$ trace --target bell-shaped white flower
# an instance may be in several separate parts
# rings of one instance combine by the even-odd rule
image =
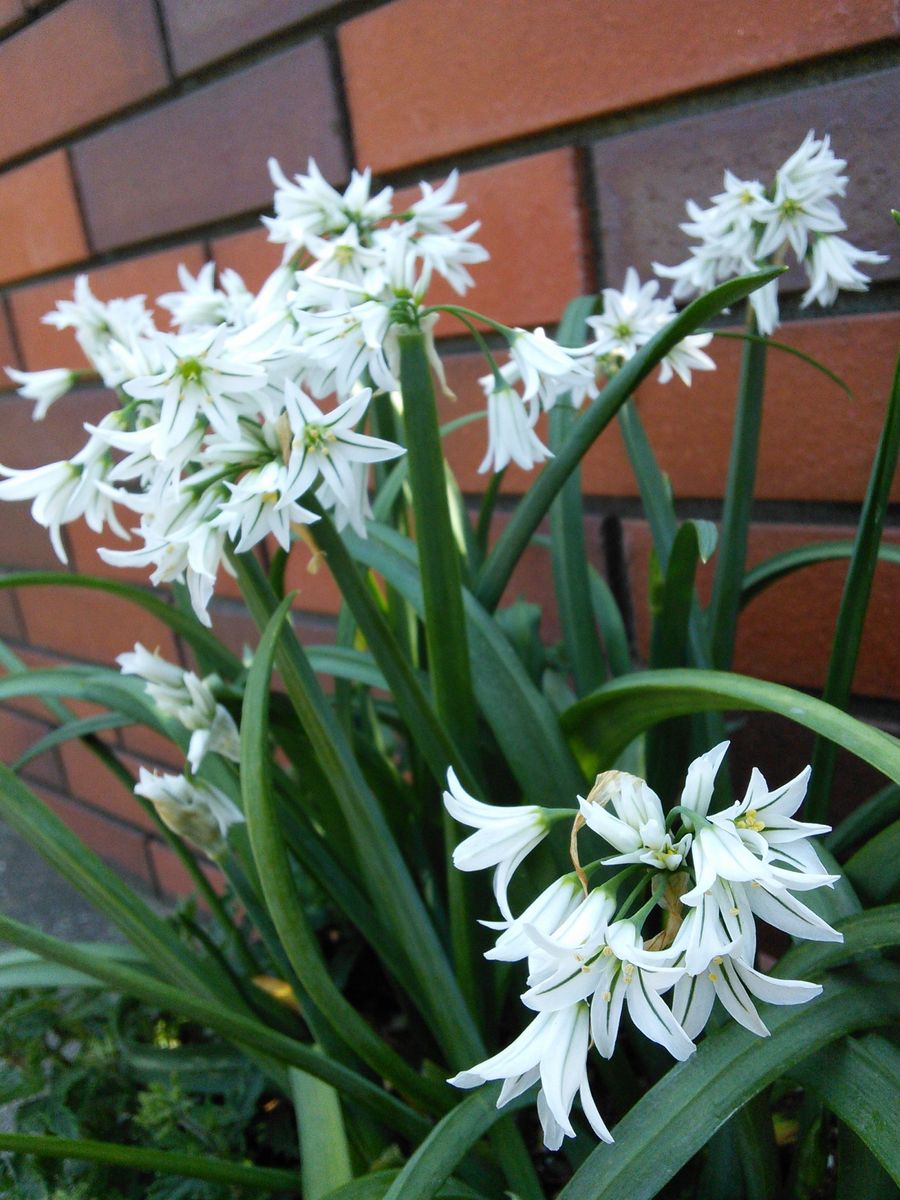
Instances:
[[[203,780],[189,780],[182,775],[157,775],[141,767],[139,781],[134,790],[153,804],[158,814],[168,827],[212,857],[224,852],[228,828],[245,820],[242,812],[224,792]]]
[[[535,933],[551,936],[574,911],[582,905],[584,898],[582,887],[576,875],[572,873],[556,879],[530,903],[516,919],[498,922],[483,920],[478,922],[489,929],[502,930],[493,948],[485,952],[485,958],[513,962],[529,957],[535,951]]]
[[[822,992],[821,985],[798,980],[784,980],[763,974],[741,959],[726,954],[714,958],[706,969],[695,975],[685,975],[676,983],[672,1000],[673,1015],[689,1036],[696,1037],[706,1026],[716,996],[726,1011],[743,1026],[759,1036],[769,1036],[769,1030],[763,1022],[753,1002],[752,996],[765,1003],[788,1005],[806,1003]]]
[[[660,799],[644,780],[622,771],[611,771],[599,776],[587,800],[578,797],[581,814],[587,826],[619,851],[620,855],[604,859],[607,864],[645,863],[649,866],[675,871],[680,867],[691,843],[689,833],[675,843],[668,831]]]
[[[24,372],[11,367],[5,367],[6,374],[18,385],[17,391],[22,397],[36,402],[31,418],[36,421],[42,420],[53,403],[73,387],[77,377],[74,371],[63,368],[55,368],[33,372]]]

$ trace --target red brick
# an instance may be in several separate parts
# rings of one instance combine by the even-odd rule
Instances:
[[[140,725],[133,725],[122,728],[121,733],[123,743],[143,764],[158,763],[169,769],[181,770],[185,761],[183,752],[173,742],[146,726]]]
[[[6,569],[57,570],[66,569],[56,557],[45,530],[35,524],[30,514],[30,501],[16,502],[3,502],[2,516],[0,516],[0,565]]]
[[[89,749],[77,741],[71,741],[61,746],[61,753],[69,785],[69,790],[73,797],[86,802],[119,820],[150,832],[157,832],[157,825],[144,811],[131,789],[109,771]],[[121,758],[137,778],[139,766],[138,762],[126,755]]]
[[[70,0],[0,44],[0,73],[10,96],[15,95],[17,101],[6,106],[0,133],[0,159],[6,159],[45,143],[133,103],[163,88],[168,83],[161,41],[152,0]],[[78,70],[78,64],[89,64],[88,69]]]
[[[900,317],[887,314],[794,322],[782,327],[775,337],[816,357],[845,380],[854,392],[852,401],[840,388],[803,361],[774,349],[768,351],[765,405],[756,496],[761,498],[858,501],[863,497],[886,408],[900,323]],[[689,392],[678,380],[664,386],[650,380],[639,392],[640,412],[652,445],[679,498],[722,496],[726,476],[742,343],[718,338],[711,348],[719,369],[696,376]],[[605,432],[585,458],[584,490],[607,495],[636,495],[636,484],[616,425]],[[893,495],[900,498],[900,479]]]
[[[355,140],[360,161],[386,170],[630,107],[892,36],[896,31],[890,0],[799,1],[793,5],[768,5],[763,22],[758,7],[721,0],[706,0],[700,19],[694,6],[659,1],[549,4],[542,0],[499,0],[478,6],[466,0],[399,0],[342,25],[339,36]]]
[[[53,811],[61,818],[73,833],[107,862],[148,883],[152,880],[146,850],[147,836],[88,808],[41,787],[39,794]]]
[[[685,202],[689,197],[704,205],[710,196],[720,191],[725,167],[744,177],[771,181],[777,168],[813,128],[820,136],[830,132],[836,154],[848,161],[848,196],[839,204],[853,244],[890,254],[889,262],[866,266],[867,273],[877,279],[897,277],[896,230],[890,218],[888,196],[900,194],[900,172],[895,157],[884,153],[900,120],[900,68],[714,111],[596,142],[593,152],[607,282],[618,288],[629,264],[646,276],[653,261],[674,265],[687,257],[688,237],[677,227],[685,218]],[[786,281],[792,287],[805,286],[805,274],[794,268]],[[807,5],[778,6],[779,11],[794,13]],[[818,4],[821,14],[834,6]]]
[[[88,249],[75,196],[68,160],[64,151],[59,150],[0,175],[0,227],[4,230],[0,243],[0,282],[12,281],[39,272],[66,265],[84,258]]]
[[[310,549],[301,542],[293,544],[285,573],[285,591],[297,590],[295,607],[305,612],[337,615],[341,605],[341,594],[328,567],[327,557],[319,561],[318,569],[311,571],[312,557]]]
[[[774,584],[746,606],[739,623],[735,662],[735,671],[800,687],[819,688],[823,687],[847,564],[846,559],[805,568]],[[900,641],[889,633],[895,627],[900,585],[900,576],[895,565],[881,563],[877,570],[854,685],[856,695],[900,698]],[[754,525],[751,530],[747,564],[751,566],[779,552],[803,544],[854,536],[853,528],[836,526]],[[627,520],[625,526],[639,644],[646,654],[649,624],[646,581],[650,539],[645,523]],[[697,577],[703,603],[708,599],[715,559]],[[900,530],[890,529],[886,540],[900,544]]]
[[[216,239],[211,242],[211,254],[219,270],[230,268],[238,273],[251,290],[258,291],[272,271],[281,263],[283,247],[268,241],[267,231],[262,225],[246,231]]]
[[[137,640],[149,647],[158,647],[163,657],[177,659],[174,637],[168,627],[137,606],[115,596],[100,592],[55,587],[20,589],[19,596],[28,641],[37,646],[80,659],[112,665],[117,655],[132,648]]]
[[[185,3],[181,0],[162,0],[175,70],[181,76],[266,37],[289,27],[336,4],[339,0],[205,0],[201,3]]]
[[[8,296],[19,342],[27,369],[34,370],[63,365],[77,367],[89,366],[71,330],[58,330],[41,322],[41,317],[54,309],[57,301],[72,298],[75,276],[71,275],[48,282],[17,289]],[[134,257],[87,272],[93,294],[103,301],[139,294],[148,297],[148,306],[159,295],[179,288],[176,268],[182,263],[195,275],[202,266],[205,258],[203,247],[196,242],[175,249]],[[160,328],[168,328],[169,313],[165,309],[154,308]]]
[[[337,104],[325,43],[318,39],[300,45],[84,140],[74,148],[74,160],[94,246],[102,250],[271,205],[272,189],[266,167],[268,155],[279,157],[287,170],[315,156],[325,177],[339,180],[348,173]]]
[[[51,725],[22,714],[4,706],[0,706],[0,755],[5,765],[11,765],[27,750],[50,731]],[[25,776],[57,788],[66,789],[66,780],[56,749],[50,749],[26,764],[23,772]]]
[[[157,882],[162,894],[169,897],[187,897],[195,891],[195,886],[189,874],[179,859],[169,847],[152,839],[148,844],[150,857]],[[223,873],[206,861],[198,858],[201,868],[218,893],[223,895],[227,886]],[[199,906],[205,910],[207,906],[201,898]]]
[[[0,391],[14,388],[15,384],[8,377],[2,368],[7,366],[20,367],[21,363],[13,343],[12,332],[2,297],[0,297]]]
[[[70,661],[55,655],[26,646],[17,646],[14,651],[20,660],[28,669],[38,669],[62,667],[71,665]],[[50,712],[39,699],[26,695],[8,701],[9,707],[36,717],[41,720],[46,720],[49,715],[56,724],[56,716]],[[67,698],[62,702],[74,717],[84,717],[106,711],[103,706]]]

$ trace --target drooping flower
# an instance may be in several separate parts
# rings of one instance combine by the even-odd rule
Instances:
[[[12,367],[5,367],[6,374],[18,385],[17,390],[22,397],[36,402],[31,418],[36,421],[42,420],[53,403],[73,387],[77,377],[74,371],[63,368],[55,368],[33,372],[20,371]]]
[[[169,828],[212,857],[224,852],[228,830],[232,825],[243,822],[244,818],[240,810],[224,792],[203,780],[189,780],[183,775],[159,775],[141,767],[139,781],[133,790],[151,802],[159,815]]]

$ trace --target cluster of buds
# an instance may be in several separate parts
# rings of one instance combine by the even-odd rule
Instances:
[[[579,797],[572,832],[573,872],[554,881],[515,918],[509,908],[506,887],[515,868],[569,810],[487,806],[465,793],[451,770],[444,802],[453,817],[478,830],[458,845],[453,862],[462,870],[495,867],[495,891],[504,921],[487,923],[501,933],[485,957],[508,962],[527,960],[527,986],[520,1001],[537,1015],[509,1047],[451,1079],[458,1087],[474,1087],[490,1080],[504,1080],[498,1107],[539,1081],[538,1108],[547,1148],[558,1149],[564,1137],[576,1134],[569,1115],[577,1093],[587,1121],[602,1140],[612,1140],[590,1090],[589,1044],[604,1058],[613,1056],[624,1011],[637,1030],[681,1061],[691,1056],[717,999],[735,1020],[761,1037],[769,1034],[754,1003],[800,1004],[820,993],[820,985],[768,976],[756,968],[756,918],[795,937],[838,942],[842,937],[794,894],[834,883],[808,839],[829,829],[793,819],[806,791],[809,769],[774,791],[755,769],[743,799],[718,812],[710,811],[716,776],[729,744],[724,742],[691,763],[679,802],[666,815],[659,797],[643,779],[615,770],[599,776],[587,799]],[[613,850],[582,867],[577,847],[578,832],[587,829]]]

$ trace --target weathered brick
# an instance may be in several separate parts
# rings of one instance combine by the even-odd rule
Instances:
[[[39,422],[32,421],[33,402],[18,396],[6,396],[0,399],[0,419],[3,431],[2,460],[4,465],[15,468],[28,468],[71,457],[82,447],[87,438],[83,423],[98,421],[110,408],[114,400],[111,393],[98,388],[80,388],[56,401],[43,420]]]
[[[132,648],[137,640],[149,647],[158,647],[164,657],[174,660],[177,656],[174,639],[170,629],[141,608],[118,597],[99,591],[55,587],[20,589],[19,598],[28,640],[36,646],[74,658],[112,665],[117,655]]]
[[[341,179],[348,173],[338,110],[325,44],[317,39],[278,54],[237,73],[82,141],[72,151],[93,242],[101,250],[270,205],[272,190],[265,164],[268,155],[278,156],[287,169],[313,155],[326,178]]]
[[[185,897],[191,895],[196,889],[189,874],[179,859],[169,847],[152,838],[148,843],[148,847],[156,882],[163,896],[168,897]],[[219,895],[223,894],[228,886],[222,873],[206,860],[197,858],[201,868]],[[202,909],[206,910],[207,906],[201,897],[199,904]]]
[[[12,332],[2,297],[0,297],[0,391],[14,388],[16,385],[8,377],[2,368],[9,366],[20,368],[21,364],[13,342]]]
[[[5,765],[12,765],[21,755],[49,732],[50,725],[4,706],[0,706],[0,755]],[[66,781],[56,748],[52,748],[27,763],[23,770],[27,777],[61,789],[66,788]]]
[[[262,225],[248,230],[216,239],[211,242],[211,254],[219,270],[230,268],[238,273],[250,290],[258,290],[270,274],[281,263],[283,247],[268,241],[267,231]]]
[[[549,4],[542,0],[500,0],[477,6],[467,0],[399,0],[342,25],[340,45],[359,160],[385,170],[611,112],[892,36],[896,31],[890,0],[799,1],[792,5],[768,5],[764,22],[751,4],[706,0],[700,19],[695,7],[661,1]]]
[[[0,638],[18,640],[23,636],[22,625],[12,592],[8,590],[1,590],[0,595]]]
[[[68,160],[64,151],[58,150],[0,175],[0,228],[4,229],[0,243],[0,282],[7,282],[77,261],[87,254],[87,245],[75,196]]]
[[[163,7],[175,69],[179,75],[184,75],[338,4],[341,0],[205,0],[201,3],[185,3],[181,0],[163,0]]]
[[[817,688],[823,687],[847,564],[846,560],[813,565],[782,579],[755,598],[741,614],[736,645],[735,671],[800,687]],[[896,623],[898,588],[896,566],[882,563],[877,569],[854,684],[856,695],[900,698],[900,642],[886,634]],[[750,567],[777,553],[804,544],[853,536],[854,530],[848,526],[758,525],[751,527],[747,560]],[[639,644],[644,655],[648,644],[647,569],[650,545],[649,530],[643,521],[624,522]],[[708,599],[715,559],[698,573],[698,589],[704,602]],[[900,542],[900,530],[890,528],[885,537],[894,544]]]
[[[11,158],[125,107],[165,87],[168,81],[153,0],[69,0],[0,45],[0,76],[15,102],[6,105],[0,132],[0,160]],[[89,64],[88,69],[78,70],[78,64]]]
[[[116,818],[138,828],[154,833],[158,830],[155,822],[147,815],[129,787],[109,770],[89,749],[76,740],[63,744],[61,752],[71,795]],[[121,761],[138,777],[139,762],[128,755],[120,755]]]
[[[686,219],[684,204],[689,197],[705,205],[711,195],[721,191],[723,172],[727,167],[742,177],[771,181],[777,168],[813,128],[820,136],[830,132],[835,152],[848,161],[849,192],[840,205],[853,244],[893,255],[889,262],[865,267],[873,278],[897,278],[899,260],[895,252],[896,229],[889,216],[890,196],[900,195],[900,173],[895,156],[884,153],[900,120],[900,68],[722,109],[628,133],[596,143],[593,150],[607,282],[618,288],[629,264],[646,276],[654,260],[669,265],[685,260],[690,242],[677,226]],[[806,277],[798,270],[792,272],[793,286],[802,285]]]
[[[53,310],[58,300],[72,300],[75,276],[69,275],[49,282],[21,287],[9,294],[9,303],[19,342],[27,369],[34,370],[63,365],[77,367],[88,365],[71,329],[60,330],[42,323],[41,317]],[[161,328],[168,328],[169,312],[152,304],[158,295],[180,289],[177,274],[178,264],[184,264],[195,276],[205,260],[204,248],[198,243],[190,243],[174,249],[125,259],[108,266],[92,269],[87,273],[91,289],[98,299],[105,301],[137,294],[145,295]]]
[[[38,790],[41,797],[48,805],[82,841],[108,863],[121,869],[145,883],[152,881],[146,850],[147,835],[118,821],[109,819],[98,812],[42,787]]]
[[[3,502],[3,508],[0,514],[0,565],[7,569],[65,570],[55,555],[46,532],[35,524],[30,514],[30,501],[17,502]]]
[[[147,766],[158,763],[170,769],[181,770],[184,763],[184,755],[176,745],[162,735],[143,725],[125,726],[121,731],[122,741],[125,747],[132,752],[136,759]]]
[[[7,33],[11,32],[12,27],[24,19],[25,13],[25,9],[20,0],[0,0],[0,31]]]

